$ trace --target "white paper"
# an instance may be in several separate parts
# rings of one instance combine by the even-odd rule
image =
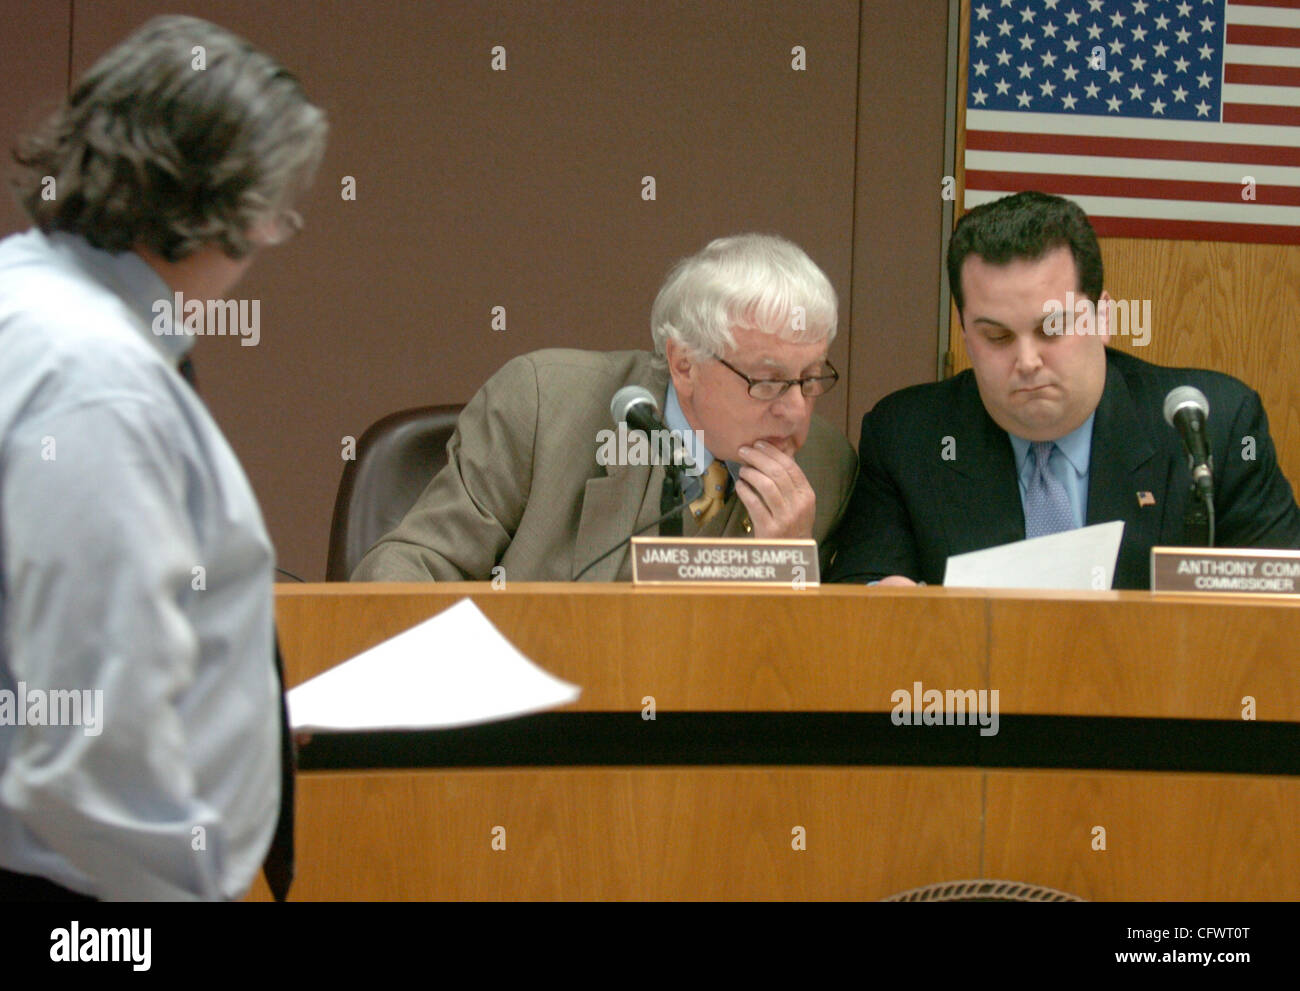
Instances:
[[[292,689],[287,695],[290,723],[295,731],[312,732],[444,728],[489,722],[549,709],[576,701],[581,689],[549,674],[524,656],[499,632],[468,597],[439,614]]]
[[[1110,589],[1124,528],[1124,521],[1113,521],[948,557],[943,585],[953,587],[1089,590]]]

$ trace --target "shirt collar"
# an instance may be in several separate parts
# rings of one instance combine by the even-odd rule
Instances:
[[[678,432],[684,437],[692,434],[692,429],[681,408],[674,384],[670,380],[664,404],[664,423],[669,429]],[[702,478],[704,473],[716,459],[702,443],[693,446],[692,453],[699,467],[698,475],[689,477]],[[726,461],[724,464],[733,482],[738,478],[741,464],[737,462]]]
[[[1095,410],[1084,423],[1064,437],[1058,439],[1054,442],[1079,478],[1088,474],[1090,463],[1091,437],[1095,414]],[[1031,455],[1031,442],[1008,432],[1012,444],[1017,466],[1022,472]]]
[[[130,250],[115,254],[94,247],[81,236],[57,231],[45,236],[52,248],[67,257],[76,265],[119,297],[127,308],[137,317],[137,330],[171,365],[176,366],[193,347],[193,338],[173,322],[174,293],[164,280],[137,254]],[[166,306],[155,306],[163,300]]]

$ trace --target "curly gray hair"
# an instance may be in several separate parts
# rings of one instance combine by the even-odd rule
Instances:
[[[156,17],[102,57],[80,80],[64,105],[40,129],[19,143],[12,154],[25,171],[14,183],[20,202],[38,228],[78,233],[98,248],[118,253],[140,245],[174,263],[207,244],[216,244],[233,259],[251,252],[250,230],[277,217],[311,180],[323,153],[327,126],[323,111],[309,103],[298,80],[277,62],[227,30],[191,16]],[[53,196],[47,198],[48,178],[53,177]]]

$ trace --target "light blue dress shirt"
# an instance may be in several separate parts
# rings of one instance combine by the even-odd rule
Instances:
[[[272,549],[250,485],[208,410],[175,370],[191,338],[154,334],[153,301],[172,298],[172,290],[134,253],[110,255],[71,235],[29,232],[0,241],[0,690],[16,700],[35,690],[103,691],[98,733],[86,725],[20,725],[13,706],[0,729],[0,866],[105,899],[233,899],[247,892],[269,845],[279,807],[279,694],[273,659]]]
[[[691,452],[699,468],[699,474],[683,474],[683,496],[688,501],[698,498],[702,492],[702,477],[716,458],[701,444],[695,446]],[[684,436],[691,434],[692,430],[681,408],[674,384],[670,381],[665,401],[664,425]],[[725,462],[733,483],[738,476],[740,465],[732,462]]]
[[[1095,411],[1082,425],[1056,441],[1047,468],[1064,487],[1070,502],[1074,526],[1081,527],[1086,519],[1090,463],[1091,437]],[[1012,445],[1017,467],[1022,508],[1034,470],[1034,460],[1030,441],[1008,433]]]

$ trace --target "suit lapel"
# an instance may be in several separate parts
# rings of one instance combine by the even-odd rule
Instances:
[[[930,464],[936,493],[942,497],[939,508],[947,543],[946,554],[953,554],[995,546],[1024,539],[1024,518],[1012,448],[1007,434],[989,416],[979,396],[977,384],[972,373],[958,392],[955,416],[942,419],[945,424],[960,424],[951,436],[954,443],[947,446],[944,436],[929,438],[935,446],[934,452],[924,452],[923,462]]]
[[[605,473],[586,481],[570,576],[574,577],[593,559],[659,516],[659,500],[665,471],[661,466],[611,465],[603,469]],[[611,554],[584,575],[584,580],[613,581],[631,578],[630,545]],[[643,385],[656,395],[662,410],[667,390],[668,370],[652,367],[643,380],[626,383]]]
[[[1087,525],[1122,519],[1125,523],[1124,543],[1145,546],[1157,544],[1167,500],[1168,459],[1158,456],[1147,429],[1138,413],[1128,385],[1114,364],[1108,360],[1106,383],[1094,420],[1089,471]],[[1158,501],[1155,505],[1139,506],[1140,493],[1151,493]]]
[[[573,577],[594,558],[660,515],[657,507],[664,474],[662,467],[628,466],[609,466],[607,475],[587,480],[575,547],[572,571]],[[591,569],[583,578],[595,581],[618,581],[627,563],[630,578],[630,561],[628,547],[615,552]]]

